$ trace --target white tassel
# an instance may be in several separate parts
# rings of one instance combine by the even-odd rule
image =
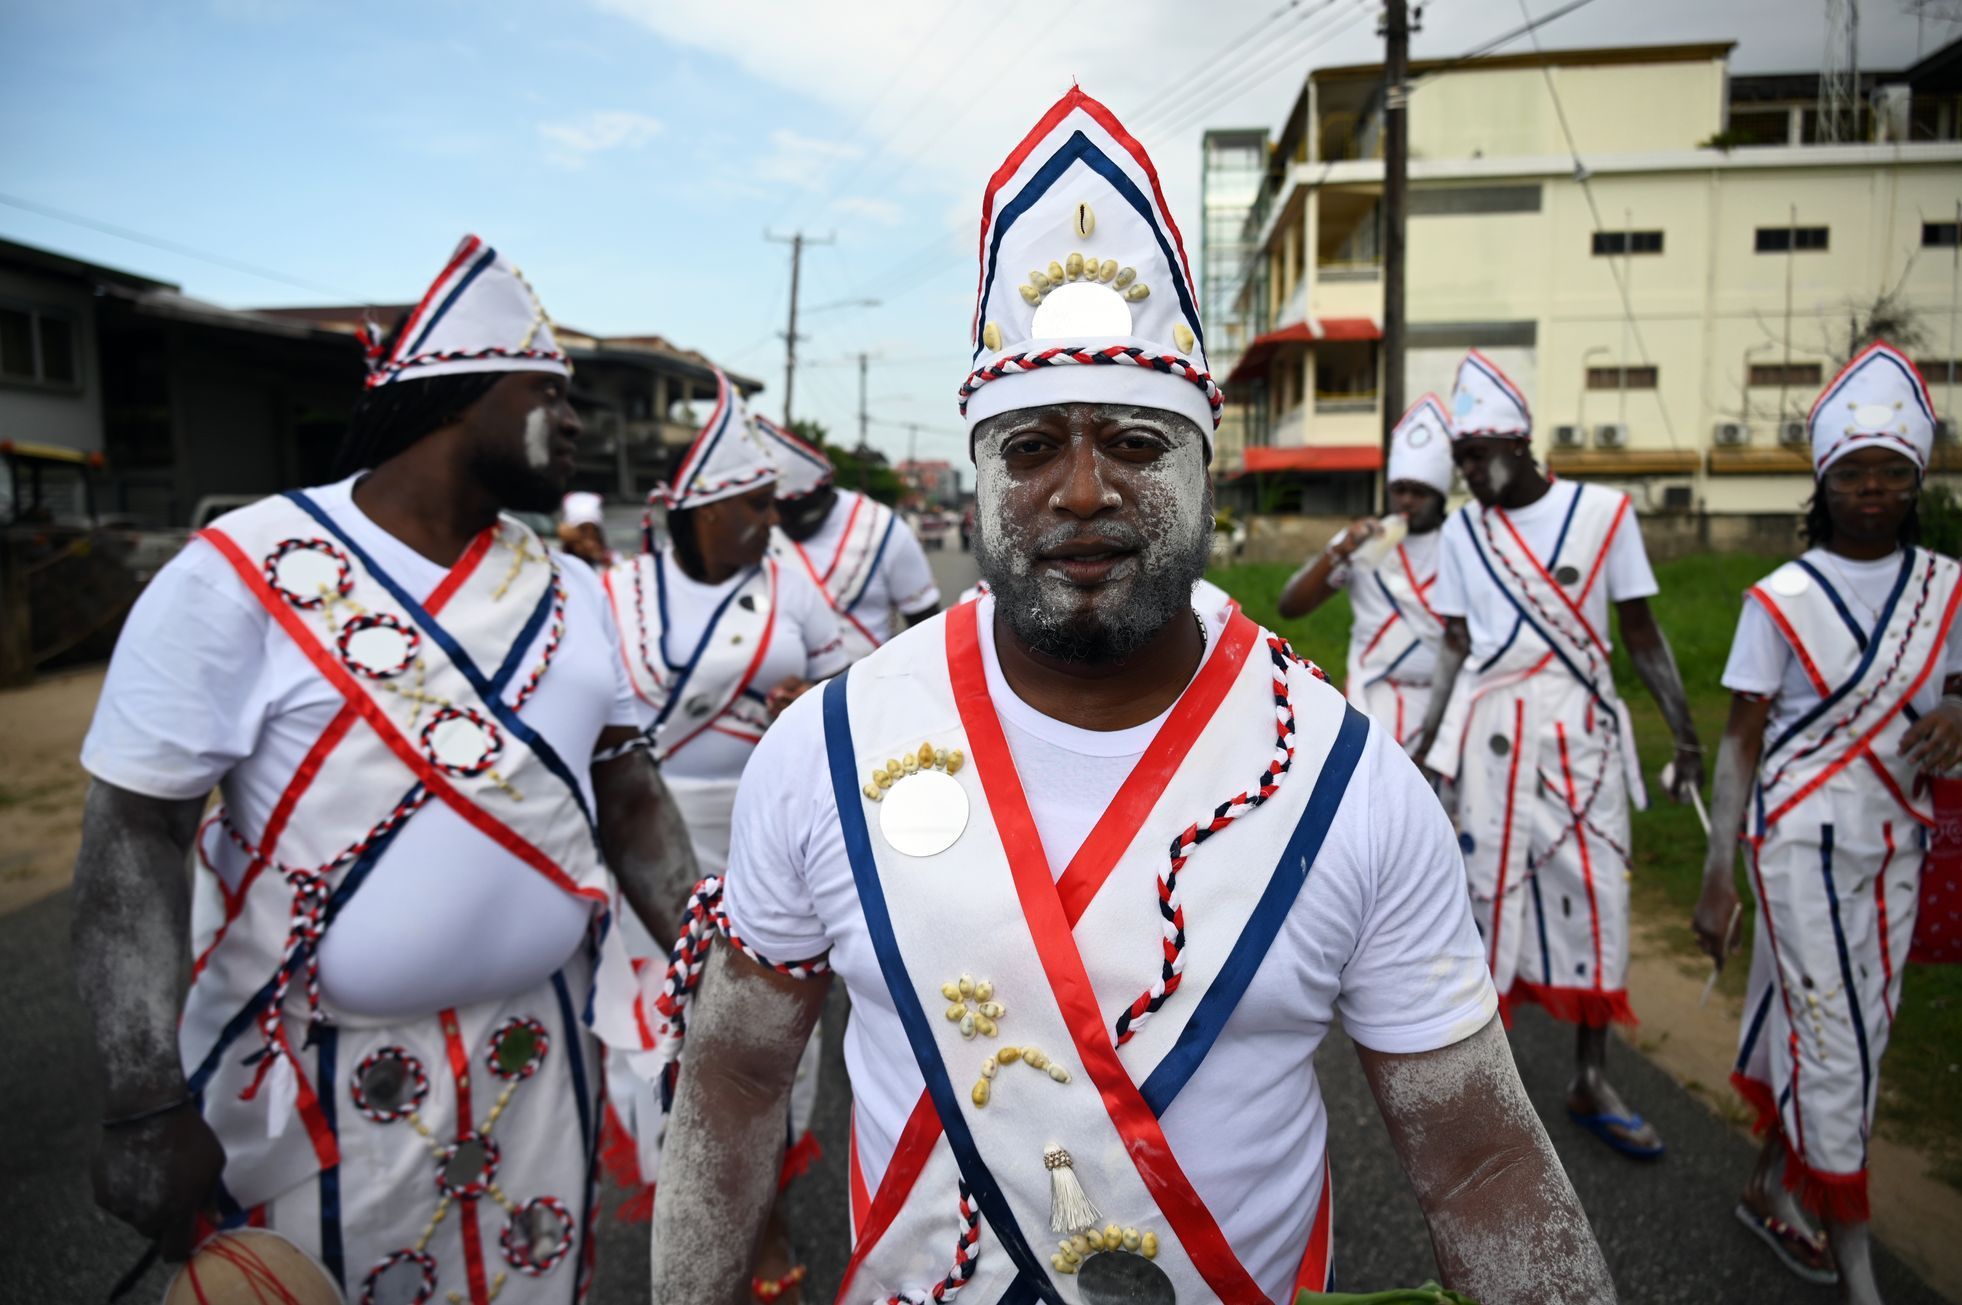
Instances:
[[[1053,1144],[1045,1147],[1044,1160],[1050,1173],[1052,1202],[1051,1225],[1052,1232],[1072,1234],[1095,1226],[1101,1217],[1099,1211],[1088,1198],[1074,1172],[1070,1155],[1061,1147]]]

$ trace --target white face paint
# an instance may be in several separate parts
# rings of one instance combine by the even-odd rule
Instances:
[[[534,471],[543,472],[549,469],[552,460],[551,433],[549,418],[545,407],[541,406],[532,409],[527,415],[524,430],[524,445],[527,463]]]

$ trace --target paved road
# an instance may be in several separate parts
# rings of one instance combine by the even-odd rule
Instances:
[[[0,976],[5,976],[11,1025],[0,1062],[0,1228],[0,1297],[26,1302],[97,1302],[142,1249],[136,1236],[92,1208],[86,1170],[100,1104],[85,1026],[68,971],[69,896],[65,892],[0,920]],[[1529,1092],[1541,1110],[1602,1242],[1624,1300],[1634,1302],[1830,1302],[1832,1293],[1791,1279],[1729,1216],[1735,1193],[1752,1155],[1750,1145],[1660,1071],[1618,1045],[1612,1067],[1626,1094],[1655,1120],[1672,1146],[1665,1160],[1646,1166],[1620,1159],[1565,1122],[1560,1103],[1572,1045],[1569,1033],[1529,1008],[1520,1015],[1513,1042]],[[1330,1116],[1336,1195],[1336,1264],[1346,1288],[1414,1283],[1434,1274],[1427,1237],[1348,1044],[1337,1034],[1317,1058]],[[811,1299],[828,1298],[845,1256],[844,1150],[846,1098],[833,1018],[818,1119],[827,1154],[793,1189],[793,1223],[813,1273]],[[597,1305],[627,1305],[646,1300],[645,1230],[609,1223],[602,1230]],[[1883,1250],[1880,1281],[1890,1305],[1937,1303],[1940,1297]],[[944,553],[933,560],[950,598],[973,577],[970,558]],[[154,1270],[130,1300],[156,1301],[164,1278]]]

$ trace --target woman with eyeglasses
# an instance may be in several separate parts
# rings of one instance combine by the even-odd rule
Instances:
[[[1957,630],[1958,563],[1918,547],[1917,503],[1935,435],[1932,406],[1922,378],[1899,351],[1879,342],[1855,358],[1820,396],[1808,417],[1817,482],[1804,527],[1808,550],[1749,589],[1722,682],[1734,695],[1720,754],[1702,893],[1692,923],[1699,942],[1718,964],[1739,944],[1735,851],[1740,840],[1757,909],[1748,994],[1733,1085],[1756,1110],[1766,1141],[1735,1214],[1802,1279],[1838,1283],[1842,1301],[1878,1302],[1868,1235],[1866,1143],[1874,1118],[1880,1063],[1898,1007],[1932,813],[1922,776],[1942,774],[1962,761],[1962,631]]]

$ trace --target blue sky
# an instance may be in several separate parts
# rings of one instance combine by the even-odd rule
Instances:
[[[977,207],[984,178],[1073,77],[1128,121],[1155,157],[1196,260],[1198,135],[1205,126],[1277,125],[1310,67],[1380,59],[1368,0],[1283,0],[1179,6],[1154,0],[1088,0],[1065,9],[1018,0],[988,5],[584,0],[548,5],[489,0],[175,0],[76,0],[58,5],[0,2],[0,193],[280,273],[278,281],[0,204],[0,235],[182,284],[189,294],[234,306],[415,299],[463,232],[479,232],[516,258],[556,319],[598,333],[657,332],[768,383],[762,409],[780,412],[787,250],[762,238],[766,228],[837,235],[805,255],[804,304],[879,297],[881,307],[825,310],[807,318],[795,407],[847,442],[856,430],[856,351],[872,351],[873,442],[900,453],[917,421],[921,456],[963,456],[953,392],[963,376]],[[1546,46],[1734,38],[1738,70],[1817,67],[1824,0],[1601,0],[1542,29]],[[1413,48],[1419,57],[1452,56],[1521,24],[1519,0],[1432,0]],[[1956,25],[1904,16],[1897,0],[1867,0],[1861,15],[1863,65],[1899,65],[1957,35]],[[1196,80],[1200,61],[1273,17],[1274,24]]]

